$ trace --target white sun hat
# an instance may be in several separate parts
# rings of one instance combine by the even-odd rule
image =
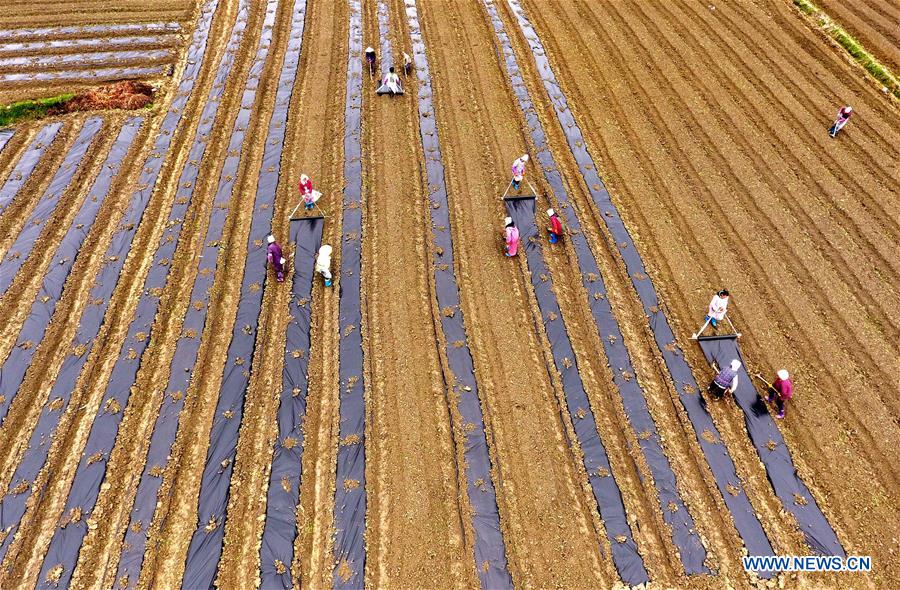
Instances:
[[[267,242],[270,244],[275,242],[275,238],[273,235],[269,235],[267,238]]]
[[[777,374],[778,378],[782,380],[788,380],[789,378],[789,374],[787,370],[786,369],[782,369],[777,372]]]
[[[731,361],[731,369],[736,371],[741,368],[741,363],[739,360],[735,359]]]

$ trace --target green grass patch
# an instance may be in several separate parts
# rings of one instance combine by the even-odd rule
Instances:
[[[56,96],[45,98],[21,101],[0,107],[0,128],[5,127],[26,120],[35,119],[45,116],[51,109],[62,105],[74,97],[74,93],[65,93]]]
[[[806,15],[815,19],[817,24],[822,31],[833,39],[851,55],[864,69],[887,89],[889,93],[900,99],[900,83],[890,70],[879,62],[850,34],[816,6],[807,0],[793,0],[793,4]]]

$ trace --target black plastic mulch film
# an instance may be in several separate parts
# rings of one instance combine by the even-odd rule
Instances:
[[[237,201],[233,193],[247,129],[251,119],[255,95],[262,66],[254,63],[251,67],[236,119],[227,123],[216,121],[219,104],[237,53],[242,46],[249,13],[249,1],[243,0],[238,5],[237,16],[231,31],[225,54],[220,62],[215,81],[210,90],[188,163],[201,163],[213,128],[218,136],[230,138],[219,175],[197,274],[193,282],[190,305],[183,320],[182,331],[169,367],[169,378],[150,440],[150,444],[134,503],[116,578],[127,576],[127,587],[133,587],[138,581],[148,539],[146,531],[154,520],[158,494],[164,475],[171,466],[169,461],[199,350],[206,323],[211,289],[215,278],[223,231],[234,196],[236,208],[245,207],[250,203]],[[183,201],[192,199],[199,167],[191,166],[183,170],[179,188],[189,191]],[[262,35],[260,44],[268,44],[268,36]],[[270,16],[267,10],[266,23],[271,26]],[[160,528],[165,528],[165,522],[159,522]],[[257,264],[265,264],[264,256]]]
[[[8,142],[12,137],[15,130],[9,129],[7,130],[0,131],[0,155],[2,155],[4,149]]]
[[[77,139],[65,157],[63,162],[56,171],[50,183],[35,204],[16,239],[0,262],[0,296],[4,295],[18,272],[29,256],[34,246],[68,186],[80,168],[85,155],[97,137],[99,131],[103,126],[103,120],[99,117],[89,119],[82,128]]]
[[[561,317],[561,312],[553,288],[552,279],[542,280],[542,276],[550,276],[542,255],[541,240],[535,225],[534,198],[506,199],[507,210],[519,229],[531,276],[532,287],[542,315],[555,366],[561,379],[567,407],[583,457],[584,467],[611,545],[613,560],[620,577],[629,586],[648,582],[649,578],[634,541],[621,494],[611,468],[607,454],[598,433],[593,413],[579,373],[576,357]]]
[[[259,174],[255,204],[247,244],[247,262],[244,268],[239,304],[228,350],[200,490],[197,527],[190,544],[182,583],[185,587],[212,588],[222,550],[230,487],[241,421],[251,374],[264,291],[260,286],[267,286],[275,275],[273,271],[267,271],[266,254],[266,238],[271,229],[277,190],[281,174],[281,161],[285,138],[288,111],[299,63],[306,10],[305,0],[294,4],[290,33],[290,44],[286,51],[279,81],[275,110],[269,124],[264,157]],[[262,73],[268,54],[279,1],[269,0],[263,29],[263,36],[251,71],[254,78]],[[245,91],[243,104],[249,107],[253,104],[253,93]],[[313,266],[313,258],[298,260],[295,256],[293,263]],[[262,565],[267,570],[276,568],[274,561]],[[219,524],[212,531],[207,526],[214,521]],[[239,514],[234,517],[241,520],[245,515]],[[275,288],[282,288],[275,282]]]
[[[297,514],[305,439],[303,424],[306,416],[308,385],[308,369],[310,354],[310,331],[312,319],[311,297],[314,274],[313,267],[322,236],[324,221],[320,216],[291,220],[290,239],[295,246],[293,260],[293,284],[289,310],[291,319],[287,329],[280,403],[277,414],[278,436],[275,445],[267,494],[266,517],[261,543],[260,560],[261,588],[288,590],[299,582],[293,578],[292,568],[294,544],[298,534]]]
[[[166,281],[192,192],[180,190],[168,217],[167,227],[156,249],[154,262],[144,283],[144,291],[106,388],[102,404],[94,421],[66,503],[64,515],[77,508],[83,510],[84,518],[56,530],[43,564],[39,579],[44,579],[52,568],[62,564],[61,588],[68,584],[84,537],[87,532],[86,522],[95,505],[105,475],[108,460],[140,363],[141,356],[149,343],[149,330],[158,306],[159,296]],[[208,0],[202,10],[186,56],[186,66],[173,101],[163,120],[152,151],[143,163],[138,187],[106,253],[107,264],[102,269],[91,296],[102,298],[103,305],[90,307],[82,324],[83,333],[97,332],[135,234],[135,229],[140,223],[183,113],[203,64],[209,30],[219,0]],[[205,148],[205,137],[212,125],[212,120],[207,124],[201,123],[190,157],[199,160]],[[186,184],[193,186],[199,172],[197,164],[188,163],[180,179],[180,189]],[[70,387],[74,387],[75,374],[69,376]],[[211,111],[204,110],[203,116],[214,115],[214,106]],[[56,381],[61,384],[62,372]],[[216,81],[224,83],[223,77]]]
[[[738,495],[738,502],[727,492],[726,480],[733,477],[734,468],[700,396],[695,394],[699,389],[662,310],[654,287],[646,272],[643,262],[628,231],[599,174],[596,166],[588,151],[582,132],[569,108],[538,36],[524,14],[518,0],[507,0],[531,49],[541,77],[571,151],[577,162],[593,200],[602,213],[601,217],[612,235],[629,273],[633,285],[643,305],[659,349],[679,391],[679,396],[693,424],[701,446],[712,469],[721,492],[734,517],[737,528],[752,555],[769,555],[772,550],[744,493]],[[708,429],[714,434],[716,443],[705,442],[699,434]],[[805,523],[798,517],[802,529],[815,526],[813,522]],[[714,444],[722,447],[717,454],[709,447]]]
[[[344,444],[339,445],[337,457],[334,516],[334,549],[333,586],[341,590],[364,589],[366,492],[365,467],[365,411],[360,288],[362,221],[361,109],[362,101],[362,16],[360,0],[349,0],[348,59],[344,135],[344,176],[342,237],[339,288],[339,323],[340,439]]]
[[[52,264],[45,276],[42,289],[38,294],[30,317],[49,319],[51,313],[34,313],[35,308],[46,306],[50,301],[43,303],[42,298],[46,296],[56,301],[60,296],[79,249],[88,234],[120,165],[141,125],[142,118],[132,118],[122,128],[90,192],[99,195],[97,199],[85,198],[70,227],[57,248],[53,260],[64,264]],[[18,493],[12,493],[12,489],[21,489],[21,482],[33,483],[45,464],[50,447],[46,441],[52,437],[71,395],[74,384],[63,379],[61,384],[58,380],[51,389],[48,399],[51,403],[62,404],[56,409],[48,405],[40,415],[37,425],[31,434],[28,447],[13,476],[10,486],[10,492],[0,500],[0,530],[9,531],[0,547],[0,560],[4,559],[33,492],[31,486]],[[62,376],[77,375],[82,364],[80,358],[69,356],[63,364]],[[95,134],[99,130],[99,126],[84,126],[89,134]]]
[[[837,555],[845,557],[845,553],[836,535],[809,490],[799,477],[783,437],[768,410],[768,406],[759,396],[748,373],[735,336],[700,338],[698,342],[706,358],[710,363],[714,362],[720,367],[726,367],[735,359],[741,360],[742,366],[738,373],[738,385],[733,395],[734,399],[743,412],[747,431],[765,467],[768,478],[786,511],[794,515],[810,548],[820,555]]]
[[[34,137],[26,151],[22,154],[0,191],[0,214],[4,211],[22,187],[28,180],[40,160],[58,134],[63,125],[61,122],[55,122],[43,127]]]
[[[32,360],[48,326],[72,262],[70,258],[62,264],[51,264],[51,273],[44,278],[42,291],[34,303],[21,329],[15,346],[0,366],[0,395],[4,399],[0,404],[0,421],[4,421],[10,406],[15,398],[29,368]],[[82,129],[65,157],[38,206],[42,213],[48,214],[42,219],[34,215],[30,220],[32,227],[37,220],[42,225],[55,206],[55,201],[65,189],[83,157],[102,125],[102,120],[96,118],[90,120]],[[14,246],[27,255],[41,229],[26,226]],[[13,259],[0,264],[0,277],[5,276],[11,284],[13,277],[4,271],[4,266],[15,273],[22,262]],[[51,298],[44,301],[42,297],[49,294]]]
[[[455,270],[447,188],[434,106],[430,69],[415,0],[405,0],[407,17],[412,43],[412,51],[418,83],[418,105],[420,133],[432,206],[430,210],[433,233],[433,263],[437,301],[440,308],[458,310],[452,315],[441,314],[441,323],[450,372],[444,379],[455,390],[458,402],[457,408],[466,427],[464,452],[468,495],[473,517],[475,567],[483,589],[512,588],[512,580],[508,570],[506,550],[502,533],[481,406],[472,357],[468,344]]]

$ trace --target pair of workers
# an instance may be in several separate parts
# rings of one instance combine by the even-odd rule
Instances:
[[[269,235],[267,239],[268,243],[267,252],[267,260],[269,265],[271,265],[276,274],[276,278],[279,283],[283,282],[285,266],[287,261],[284,257],[282,248],[273,235]],[[315,272],[323,277],[325,287],[332,287],[332,275],[330,270],[331,264],[332,246],[325,244],[320,247],[315,260]]]

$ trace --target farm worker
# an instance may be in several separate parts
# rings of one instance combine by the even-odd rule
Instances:
[[[839,131],[846,125],[853,113],[852,107],[848,105],[841,108],[833,125],[829,133],[833,139]]]
[[[409,76],[412,70],[412,66],[413,64],[411,56],[405,52],[403,52],[404,70],[405,76]]]
[[[735,358],[727,368],[721,370],[710,383],[708,389],[711,395],[713,395],[716,399],[720,399],[728,393],[733,393],[738,385],[738,371],[741,367],[741,362]]]
[[[267,239],[268,244],[267,251],[267,261],[272,265],[276,272],[278,282],[283,282],[284,278],[284,265],[287,261],[283,256],[282,248],[276,241],[274,235],[269,235]]]
[[[365,58],[369,68],[370,75],[374,76],[375,69],[376,65],[376,54],[375,49],[370,46],[365,49]]]
[[[305,174],[301,174],[300,179],[299,185],[299,189],[301,196],[305,196],[311,193],[313,189],[313,185],[311,179]]]
[[[513,176],[512,185],[517,192],[520,188],[521,183],[524,178],[527,163],[529,159],[528,154],[524,154],[513,162],[512,167],[512,178]]]
[[[715,328],[717,328],[717,322],[723,320],[727,312],[727,308],[729,297],[729,292],[724,289],[716,293],[710,302],[707,315],[705,317],[705,321],[707,321]]]
[[[519,245],[519,231],[511,217],[505,217],[505,224],[504,236],[505,242],[505,255],[509,257],[516,256]]]
[[[778,409],[777,418],[784,418],[785,414],[785,402],[793,397],[793,386],[787,369],[781,369],[776,374],[776,378],[768,389],[766,402],[774,401]]]
[[[546,211],[550,221],[550,226],[547,228],[549,233],[549,239],[550,243],[557,243],[562,236],[564,229],[563,223],[552,208]]]
[[[326,244],[321,246],[316,257],[315,268],[315,272],[321,274],[324,280],[325,287],[332,287],[332,276],[330,270],[332,247]]]
[[[403,92],[399,76],[395,73],[395,68],[391,66],[388,74],[386,74],[383,80],[382,85],[377,91],[378,94],[388,94],[393,95],[403,94]]]

